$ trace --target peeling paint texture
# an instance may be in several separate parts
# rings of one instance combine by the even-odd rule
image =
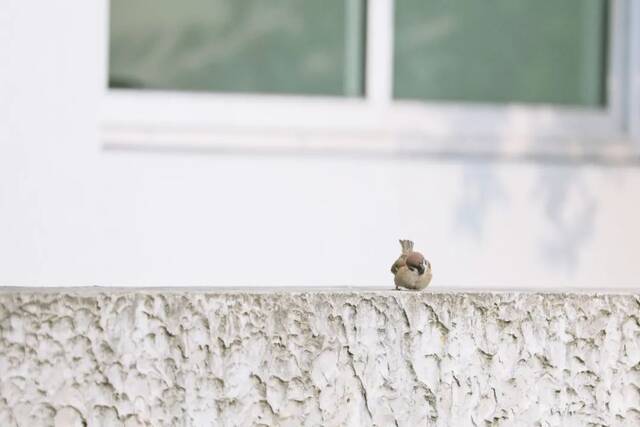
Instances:
[[[138,290],[32,290],[19,288],[0,291],[0,426],[129,426],[234,425],[333,426],[343,425],[528,426],[640,426],[640,296],[631,294],[578,294],[363,291],[348,290],[324,291]]]

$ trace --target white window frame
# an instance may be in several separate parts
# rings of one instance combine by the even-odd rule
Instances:
[[[394,0],[368,0],[367,11],[366,91],[364,99],[350,98],[163,92],[105,88],[101,127],[102,141],[106,148],[142,148],[226,150],[365,151],[406,154],[475,154],[505,157],[567,156],[573,158],[630,159],[640,154],[640,7],[640,0],[611,0],[610,39],[607,81],[607,107],[598,109],[549,105],[493,104],[392,100],[393,34]]]

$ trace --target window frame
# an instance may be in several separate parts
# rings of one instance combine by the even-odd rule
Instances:
[[[246,94],[192,93],[108,88],[106,76],[101,123],[102,142],[105,148],[148,148],[198,150],[269,150],[375,152],[403,154],[477,154],[504,157],[548,157],[626,159],[640,154],[640,6],[640,2],[631,0],[611,0],[607,79],[607,105],[603,108],[570,107],[553,105],[467,103],[438,101],[428,102],[392,99],[394,0],[368,0],[366,22],[365,93],[363,98]]]

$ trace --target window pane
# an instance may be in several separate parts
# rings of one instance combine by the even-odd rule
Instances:
[[[542,103],[599,106],[605,104],[605,62],[607,5],[605,0],[497,0],[474,1],[454,0],[397,0],[395,22],[394,94],[396,98],[430,100]]]
[[[152,0],[111,0],[109,86],[173,90],[197,91],[340,95],[361,96],[363,92],[363,17],[364,11],[363,0]]]

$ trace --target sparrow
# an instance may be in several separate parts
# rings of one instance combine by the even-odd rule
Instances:
[[[394,275],[394,282],[397,290],[401,287],[413,290],[421,290],[427,287],[431,281],[432,275],[431,264],[426,260],[422,254],[413,250],[414,243],[409,240],[399,240],[402,250],[400,257],[392,264],[391,271]]]

